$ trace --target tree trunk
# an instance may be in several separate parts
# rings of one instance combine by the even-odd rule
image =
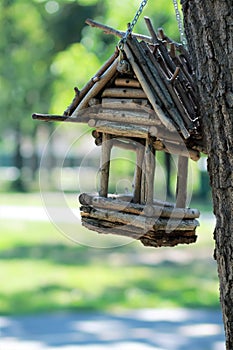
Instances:
[[[208,150],[208,168],[212,190],[214,210],[216,218],[216,226],[214,234],[215,242],[215,257],[217,261],[220,286],[220,297],[226,336],[226,350],[233,350],[233,222],[232,218],[233,214],[233,98],[232,76],[233,72],[233,40],[232,36],[233,12],[233,5],[232,0],[181,0],[184,15],[185,29],[189,48],[196,74],[203,128]]]

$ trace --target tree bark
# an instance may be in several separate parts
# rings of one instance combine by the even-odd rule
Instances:
[[[214,232],[215,244],[215,257],[217,261],[220,286],[220,295],[226,338],[226,350],[233,350],[233,222],[232,218],[233,214],[233,101],[232,77],[233,73],[233,5],[232,0],[182,0],[185,28],[189,49],[195,70],[200,101],[200,107],[203,129],[208,151],[208,168],[212,190],[214,213],[216,217],[216,227]]]

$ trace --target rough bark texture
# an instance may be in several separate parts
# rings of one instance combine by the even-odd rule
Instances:
[[[232,85],[233,67],[233,27],[233,0],[181,0],[183,8],[185,27],[190,52],[196,72],[198,90],[200,97],[200,109],[202,117],[203,128],[208,150],[208,167],[212,189],[214,209],[216,217],[216,226],[214,234],[216,244],[215,255],[217,261],[220,284],[220,297],[226,336],[226,349],[233,350],[233,222],[232,218],[233,214],[233,89]]]

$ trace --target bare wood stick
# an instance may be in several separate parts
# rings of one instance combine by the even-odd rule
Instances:
[[[102,109],[97,113],[89,113],[88,117],[96,120],[100,120],[111,121],[117,123],[125,123],[142,125],[153,126],[157,126],[161,125],[161,124],[160,120],[156,119],[152,119],[152,113],[150,116],[148,113],[141,111],[133,112],[135,111],[120,110]]]
[[[103,74],[100,78],[86,94],[81,101],[72,114],[71,118],[77,117],[79,112],[83,109],[89,106],[88,105],[89,100],[97,95],[109,80],[110,79],[111,79],[116,72],[117,67],[118,63],[118,59],[115,59],[115,60],[111,65]]]
[[[133,226],[127,225],[114,227],[114,226],[109,225],[102,221],[100,222],[96,220],[84,218],[83,217],[82,222],[83,226],[87,228],[100,234],[110,234],[122,236],[132,238],[138,240],[140,240],[143,245],[146,246],[156,247],[167,246],[171,247],[180,244],[186,244],[195,243],[197,236],[195,235],[195,231],[182,231],[182,235],[180,231],[173,231],[172,235],[164,233],[166,231],[159,232],[149,231],[148,233],[144,233],[142,230],[138,230]]]
[[[159,45],[159,50],[160,50],[164,60],[165,60],[167,66],[172,73],[172,74],[175,72],[176,66],[172,60],[170,56],[166,47],[161,40],[159,40],[156,34],[151,21],[148,17],[144,17],[147,27],[151,35],[153,42],[155,45]],[[186,80],[184,77],[183,73],[181,72],[178,77],[177,79],[181,82],[184,82],[183,87],[185,90],[185,86]]]
[[[190,149],[185,146],[185,144],[174,144],[167,142],[162,143],[161,141],[157,140],[153,143],[154,148],[159,151],[163,151],[170,154],[181,155],[186,157],[190,157],[192,160],[197,161],[200,159],[200,152],[195,150]]]
[[[100,104],[100,100],[96,98],[91,98],[88,103],[89,106],[91,107],[98,106]]]
[[[123,99],[115,98],[103,98],[102,101],[102,106],[103,108],[128,109],[138,110],[137,109],[144,111],[142,110],[148,111],[148,113],[151,113],[152,110],[148,100],[146,99],[131,99],[121,98]]]
[[[147,57],[147,56],[150,52],[147,45],[143,42],[139,44],[137,40],[134,38],[130,38],[132,39],[128,39],[128,44],[131,50],[137,58],[144,74],[144,76],[146,76],[148,81],[150,82],[151,86],[155,92],[155,100],[159,99],[160,103],[164,104],[167,110],[171,108],[172,101],[169,95],[164,88],[164,85],[158,74],[156,72],[154,67],[151,63],[151,62]]]
[[[99,194],[103,197],[107,197],[108,193],[109,174],[110,166],[110,160],[112,144],[111,142],[111,138],[109,134],[103,133],[102,140],[102,149],[101,160],[100,177],[101,175],[100,182],[100,190]]]
[[[145,138],[148,136],[149,128],[150,127],[137,125],[132,125],[126,124],[128,125],[118,124],[106,121],[97,121],[95,124],[97,131],[125,137],[130,137]]]
[[[173,40],[166,35],[165,34],[162,28],[158,28],[158,32],[161,39],[166,41],[170,44],[173,44],[175,46],[176,50],[183,54],[186,58],[186,59],[190,61],[189,53],[188,52],[185,48],[181,43],[178,43]]]
[[[194,88],[194,84],[192,76],[191,76],[189,71],[187,70],[187,66],[186,64],[184,65],[182,60],[181,60],[179,56],[176,55],[175,46],[173,42],[170,47],[170,51],[169,53],[172,59],[176,66],[178,66],[182,71],[184,75],[188,81],[190,85]]]
[[[145,246],[155,247],[155,248],[164,246],[167,247],[171,247],[175,246],[179,244],[190,244],[196,242],[197,236],[195,235],[195,231],[191,232],[190,230],[189,233],[191,235],[186,237],[185,235],[180,236],[180,232],[173,231],[174,233],[173,237],[169,236],[162,235],[158,236],[157,233],[154,237],[153,232],[149,235],[147,234],[141,238],[140,239],[141,243]]]
[[[32,118],[36,120],[40,120],[49,122],[56,121],[67,121],[68,118],[69,120],[69,117],[65,116],[67,117],[58,115],[42,114],[34,113],[33,115],[32,113]]]
[[[180,156],[178,162],[178,172],[177,181],[176,200],[176,207],[180,208],[184,208],[186,207],[187,195],[187,188],[188,168],[188,158],[186,157]]]
[[[168,68],[169,68],[169,70],[173,72],[173,70],[174,72],[176,67],[168,53],[167,49],[161,40],[159,40],[153,27],[152,21],[147,17],[145,15],[144,19],[147,26],[149,32],[152,38],[152,40],[154,44],[159,46],[159,50],[160,50]]]
[[[129,237],[138,240],[143,236],[144,232],[140,229],[136,228],[135,226],[129,225],[116,225],[112,223],[105,221],[101,220],[101,221],[89,218],[82,218],[82,225],[90,230],[97,232],[101,234],[111,234],[119,236]]]
[[[186,91],[185,95],[188,94],[189,96],[190,101],[186,107],[189,111],[189,104],[193,104],[193,101],[195,101],[194,105],[194,109],[195,111],[195,106],[197,102],[195,91],[195,87],[192,75],[192,72],[190,64],[189,65],[190,60],[188,56],[188,53],[187,55],[183,54],[179,56],[176,56],[175,48],[174,43],[171,43],[171,49],[169,53],[169,55],[173,62],[180,67],[181,71],[177,78],[178,83],[181,87],[179,94],[183,97],[183,91]],[[166,53],[165,58],[166,62],[170,61],[169,60],[166,52],[163,53]],[[185,57],[185,64],[183,64],[181,57]],[[173,67],[171,65],[170,70],[174,73]],[[164,67],[163,66],[163,71],[165,71]],[[194,116],[195,118],[195,113]]]
[[[151,110],[149,111],[141,109],[135,110],[137,111],[132,110],[128,110],[122,107],[119,111],[119,109],[107,108],[100,108],[98,111],[98,115],[114,115],[115,118],[119,117],[130,118],[133,120],[138,118],[148,122],[148,119],[153,118],[151,117],[155,118],[155,113]],[[160,121],[158,121],[159,125],[161,125]]]
[[[169,80],[170,83],[173,83],[178,76],[180,71],[180,67],[178,66],[173,74],[173,75]]]
[[[119,98],[133,98],[146,99],[147,97],[145,93],[142,89],[126,88],[107,88],[109,89],[105,89],[102,95],[102,97]]]
[[[168,119],[160,107],[155,101],[155,98],[153,93],[149,85],[145,79],[138,65],[135,60],[131,51],[128,45],[126,44],[125,43],[124,47],[127,57],[137,77],[151,104],[156,114],[163,124],[171,131],[176,131],[175,127],[172,122]]]
[[[138,81],[138,80],[126,78],[117,78],[114,83],[116,85],[114,86],[121,87],[126,87],[137,88],[141,88],[141,86],[139,82]]]
[[[119,55],[119,51],[116,47],[116,49],[114,53],[104,64],[96,74],[95,76],[91,78],[89,82],[82,88],[82,90],[77,93],[76,91],[76,94],[72,102],[69,106],[64,112],[64,116],[68,116],[72,115],[72,114],[80,102],[86,94],[92,87],[102,74],[108,69],[118,56]]]
[[[145,229],[146,231],[146,217],[125,213],[113,211],[105,210],[99,210],[95,208],[94,209],[90,207],[84,208],[86,207],[81,207],[81,216],[85,218],[90,218],[100,220],[108,221],[116,224],[117,225],[121,224],[128,225],[132,225],[138,228]],[[152,228],[150,224],[150,226],[153,230],[153,226],[152,224]]]
[[[146,245],[153,246],[173,246],[180,243],[191,243],[196,240],[195,231],[179,231],[175,230],[171,232],[161,231],[146,231],[129,224],[125,225],[124,224],[114,223],[102,220],[95,220],[97,219],[82,217],[82,224],[89,229],[97,232],[103,234],[110,234],[119,235],[132,238],[143,241],[147,241]]]
[[[96,126],[96,119],[90,119],[88,122],[88,126],[92,128]]]
[[[158,63],[158,62],[152,54],[151,59],[151,60],[153,64],[157,69],[158,73],[163,81],[164,84],[166,88],[169,92],[171,97],[175,104],[187,127],[189,128],[192,121],[187,113],[187,111],[184,105],[181,101],[180,98],[180,94],[179,97],[176,91],[165,73],[163,66],[161,69],[161,64]]]
[[[134,179],[134,183],[133,202],[135,203],[140,203],[141,198],[141,191],[142,173],[142,167],[144,156],[144,147],[142,146],[137,148],[136,153],[137,158],[136,159],[136,165]]]
[[[185,55],[179,55],[178,57],[178,61],[184,74],[187,78],[193,90],[195,90],[195,86],[193,76],[193,70],[191,66],[190,59],[189,61],[183,56]]]
[[[184,87],[184,84],[179,82],[180,81],[176,81],[176,83],[174,87],[174,89],[177,93],[179,96],[183,104],[187,110],[189,115],[191,116],[191,120],[194,120],[196,117],[196,107],[197,105],[195,101],[191,96],[192,90],[187,88],[187,86]]]
[[[164,207],[156,205],[149,205],[151,206],[146,206],[144,209],[143,215],[151,217],[171,218],[178,219],[190,219],[199,218],[200,214],[199,210],[196,209],[184,208]]]
[[[169,132],[166,128],[157,126],[151,126],[149,131],[150,135],[158,138],[162,140],[168,140],[176,142],[182,143],[183,141],[182,137],[180,136],[178,132]]]
[[[97,196],[93,196],[85,194],[84,196],[80,194],[80,200],[81,204],[86,205],[91,205],[95,208],[117,211],[121,211],[126,213],[130,213],[138,215],[142,215],[152,217],[170,218],[185,219],[190,219],[199,218],[200,214],[199,210],[195,209],[185,208],[176,208],[172,207],[155,205],[155,204],[145,206],[141,204],[137,203],[127,202],[123,201],[118,198],[110,198],[112,197],[105,198]]]
[[[137,48],[137,51],[143,55],[143,52],[148,67],[152,75],[152,86],[153,86],[161,101],[164,105],[166,109],[175,123],[179,126],[181,132],[185,139],[189,138],[191,136],[190,135],[184,124],[184,123],[177,110],[173,102],[171,97],[168,92],[165,85],[158,72],[155,65],[152,64],[153,56],[149,50],[147,48],[146,44],[142,42],[140,46],[134,39],[134,44]],[[148,71],[145,66],[144,65],[144,70]],[[177,68],[176,67],[175,72],[177,72]],[[149,56],[149,59],[147,59],[147,56]]]
[[[80,203],[84,205],[92,205],[93,198],[97,198],[98,196],[98,194],[92,194],[82,193],[81,195],[80,193],[79,199]],[[109,199],[114,201],[116,200],[125,202],[125,205],[129,205],[129,203],[133,202],[133,196],[131,195],[114,195],[112,194],[108,196]],[[175,208],[175,207],[174,203],[161,201],[159,200],[154,200],[153,203],[153,205],[162,207],[163,208]]]
[[[146,204],[149,205],[153,203],[154,185],[155,164],[155,149],[154,149],[152,140],[149,138],[146,139],[145,154],[145,166],[146,174],[145,172],[146,180]]]
[[[132,225],[138,228],[141,228],[145,232],[151,230],[166,230],[172,232],[172,230],[187,231],[193,231],[199,224],[198,220],[192,219],[194,220],[188,219],[184,220],[180,219],[172,219],[168,220],[163,218],[155,218],[157,219],[145,217],[141,215],[136,215],[127,213],[105,210],[99,210],[95,208],[87,207],[81,207],[81,216],[85,218],[90,218],[100,220],[108,221],[117,224]]]
[[[139,44],[136,39],[131,38],[133,39],[128,39],[128,44],[131,50],[134,54],[137,59],[138,59],[140,66],[142,69],[144,75],[150,83],[152,87],[156,94],[155,96],[155,100],[162,102],[168,109],[169,107],[169,94],[167,99],[167,95],[164,92],[163,85],[161,89],[161,85],[160,78],[158,75],[154,77],[153,74],[155,72],[151,72],[150,66],[150,62],[147,57],[147,51],[149,52],[148,48],[146,44],[142,42]],[[146,51],[142,50],[142,47],[144,47]]]
[[[92,27],[95,27],[100,29],[106,34],[110,34],[118,37],[121,38],[125,35],[125,32],[116,30],[113,28],[102,24],[90,19],[88,19],[84,22],[87,24]],[[143,35],[134,33],[132,35],[140,40],[143,40],[147,42],[152,43],[151,37]]]
[[[39,120],[47,122],[74,122],[72,123],[78,122],[82,122],[86,119],[82,118],[72,118],[69,116],[54,115],[46,114],[42,114],[34,113],[32,116],[33,119],[35,120]]]
[[[144,204],[145,206],[146,200],[146,163],[144,158],[143,156],[142,171],[141,182],[141,186],[140,203]],[[144,152],[144,157],[145,155],[145,150]]]
[[[116,199],[124,201],[129,203],[134,201],[132,195],[124,195],[118,194],[120,195],[111,195],[108,197],[115,200]],[[175,208],[175,204],[171,202],[162,201],[157,199],[154,199],[153,201],[153,205],[162,207]],[[141,198],[141,204],[145,204],[145,200],[144,203]],[[142,172],[145,173],[145,171]]]
[[[133,203],[127,203],[123,201],[118,200],[118,199],[105,198],[97,197],[93,197],[91,203],[94,208],[96,208],[108,210],[119,211],[127,213],[133,213],[131,214],[141,215],[144,209],[144,206],[139,204]]]
[[[176,68],[173,76],[167,83],[166,78],[162,80],[160,72],[158,68],[157,70],[158,63],[153,55],[148,49],[145,43],[142,42],[140,46],[144,49],[145,57],[149,57],[147,63],[154,78],[158,85],[158,87],[162,92],[161,97],[160,95],[161,100],[172,119],[177,125],[179,127],[182,134],[185,139],[189,138],[190,135],[186,127],[182,118],[185,114],[182,107],[182,113],[180,116],[179,111],[181,103],[179,102],[178,107],[174,103],[172,97],[170,94],[170,89],[168,89],[169,83],[172,89],[171,83],[178,75],[180,69]],[[177,97],[176,102],[179,101]],[[189,118],[189,125],[191,122]],[[177,107],[179,108],[177,111]]]
[[[118,138],[117,136],[112,135],[112,146],[114,147],[118,147],[126,150],[135,151],[138,146],[138,144],[133,141],[129,139]],[[94,131],[99,135],[101,136],[94,137],[96,140],[96,145],[98,146],[102,145],[102,133],[100,133],[95,130]],[[91,119],[90,123],[92,121]]]

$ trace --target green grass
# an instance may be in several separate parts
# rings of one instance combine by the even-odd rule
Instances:
[[[1,219],[0,252],[0,314],[5,315],[30,313],[57,310],[113,310],[125,308],[168,307],[205,307],[212,308],[219,307],[218,284],[216,269],[216,265],[212,257],[213,250],[212,229],[209,222],[203,222],[199,231],[200,238],[198,243],[193,245],[159,249],[145,248],[137,242],[121,245],[123,241],[111,238],[118,246],[114,248],[103,249],[90,247],[73,243],[58,231],[51,223],[43,222],[7,221]],[[78,226],[73,228],[77,233],[77,237],[87,234],[84,228]],[[16,194],[8,200],[8,205],[21,202]],[[92,232],[93,246],[98,236],[98,242],[103,238]],[[30,202],[36,203],[36,199],[34,194]]]
[[[78,195],[76,194],[72,194],[68,193],[63,195],[55,192],[45,193],[41,193],[37,192],[33,193],[12,193],[2,192],[4,193],[0,193],[0,205],[11,205],[18,206],[16,205],[25,206],[44,206],[44,202],[52,206],[61,206],[67,203],[72,206],[76,206],[78,202]]]

